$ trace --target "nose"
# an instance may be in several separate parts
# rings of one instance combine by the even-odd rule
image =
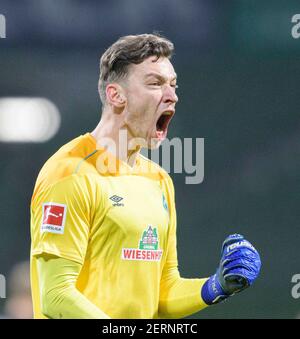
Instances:
[[[178,96],[176,95],[175,88],[170,85],[166,85],[165,88],[164,93],[163,100],[165,103],[169,103],[176,104],[178,101]]]

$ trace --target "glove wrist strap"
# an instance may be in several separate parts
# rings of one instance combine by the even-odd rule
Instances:
[[[218,303],[226,299],[229,295],[225,293],[220,284],[217,277],[217,274],[215,274],[209,278],[204,284],[201,291],[201,296],[204,302],[208,305],[210,305]]]

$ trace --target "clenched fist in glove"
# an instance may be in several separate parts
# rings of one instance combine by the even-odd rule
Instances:
[[[205,283],[201,291],[201,296],[205,303],[209,305],[217,303],[243,290],[251,285],[258,276],[261,266],[261,262],[259,254],[255,248],[242,235],[234,234],[227,237],[223,243],[220,263],[216,273],[209,278]]]

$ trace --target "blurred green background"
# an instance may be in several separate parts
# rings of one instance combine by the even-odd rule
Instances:
[[[179,269],[183,277],[202,277],[211,275],[216,269],[223,240],[229,233],[242,233],[260,252],[263,265],[260,277],[252,288],[221,305],[204,310],[190,318],[297,318],[300,313],[300,301],[291,297],[292,276],[300,272],[299,188],[300,152],[300,39],[294,39],[291,34],[293,14],[300,13],[300,1],[253,1],[169,0],[57,1],[15,1],[1,0],[0,11],[6,18],[6,39],[0,39],[0,97],[46,97],[57,106],[61,115],[61,125],[56,136],[44,143],[14,143],[0,142],[0,273],[7,277],[7,300],[0,298],[0,312],[5,312],[5,304],[11,295],[9,275],[16,263],[29,259],[30,243],[30,221],[29,206],[34,183],[40,168],[53,152],[69,140],[94,128],[100,117],[101,108],[97,90],[99,58],[106,48],[120,36],[158,31],[174,42],[176,51],[173,61],[179,80],[179,100],[175,117],[172,122],[168,137],[205,138],[205,179],[201,185],[185,185],[185,174],[171,174],[175,184],[177,205]]]

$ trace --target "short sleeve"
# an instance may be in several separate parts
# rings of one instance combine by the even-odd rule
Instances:
[[[31,207],[31,239],[32,237],[31,251],[32,255],[42,254],[43,252],[55,255],[78,262],[82,264],[84,260],[89,239],[90,228],[91,228],[93,196],[89,187],[87,180],[84,176],[76,175],[72,175],[56,183],[40,193]]]

